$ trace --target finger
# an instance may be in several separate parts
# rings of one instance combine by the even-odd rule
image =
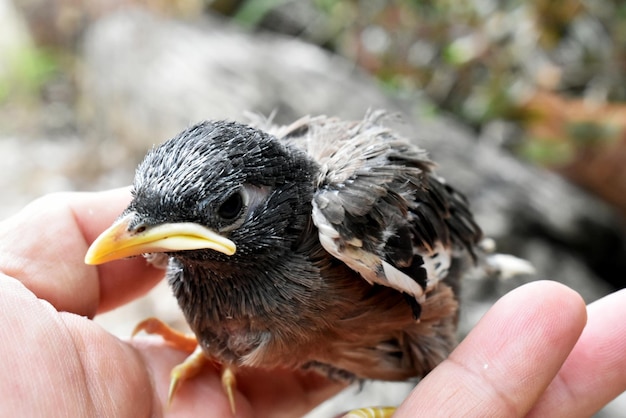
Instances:
[[[626,290],[622,290],[590,304],[588,308],[588,322],[578,342],[556,377],[529,415],[535,417],[551,416],[556,417],[591,416],[614,398],[626,390],[626,320]]]
[[[580,296],[569,288],[554,282],[535,282],[516,289],[499,300],[450,356],[420,383],[397,412],[397,417],[415,416],[416,412],[421,416],[524,416],[555,376],[576,342],[585,324],[585,306]]]
[[[4,375],[0,382],[0,393],[5,395],[0,403],[0,416],[108,416],[125,417],[148,416],[156,403],[151,389],[149,376],[146,371],[141,358],[132,348],[105,332],[94,323],[82,317],[68,313],[59,313],[48,303],[39,299],[15,279],[0,274],[0,310],[3,322],[0,332],[0,365]]]
[[[160,279],[162,272],[149,266],[143,259],[126,260],[97,267],[85,265],[83,259],[88,246],[98,234],[112,223],[128,202],[130,198],[127,188],[98,193],[64,193],[48,195],[33,202],[16,215],[0,223],[0,271],[18,279],[40,298],[48,300],[59,310],[92,316],[99,311],[104,311],[120,305],[144,293]]]
[[[88,247],[103,230],[107,228],[115,221],[130,202],[130,188],[122,188],[103,192],[74,194],[69,201],[69,205],[78,228],[82,234],[87,246],[80,252],[82,267],[97,271],[100,295],[98,313],[102,313],[122,305],[144,294],[157,284],[163,277],[164,271],[154,267],[141,257],[115,261],[97,266],[85,266],[83,260],[85,254]]]

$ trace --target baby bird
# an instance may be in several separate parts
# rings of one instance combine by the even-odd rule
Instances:
[[[362,121],[346,121],[325,117],[305,117],[288,126],[264,126],[264,130],[234,122],[205,120],[150,151],[137,169],[130,203],[117,222],[94,241],[85,258],[92,265],[130,256],[164,254],[167,258],[167,278],[200,348],[175,371],[173,388],[206,358],[223,365],[224,383],[231,399],[237,367],[310,369],[342,381],[373,379],[396,381],[423,377],[449,354],[455,345],[458,282],[466,269],[483,261],[479,243],[483,237],[464,196],[435,174],[427,153],[382,123],[384,112],[369,112]],[[183,346],[186,340],[153,319],[139,325]]]

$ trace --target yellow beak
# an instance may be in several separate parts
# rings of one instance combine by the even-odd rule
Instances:
[[[195,223],[169,223],[153,226],[140,231],[131,231],[127,228],[136,213],[131,213],[119,220],[101,234],[91,245],[85,257],[85,264],[95,265],[119,259],[147,253],[184,251],[185,250],[210,249],[229,255],[234,255],[237,246],[230,240],[203,226]]]

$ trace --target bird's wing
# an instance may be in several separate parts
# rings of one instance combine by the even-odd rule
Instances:
[[[300,119],[290,126],[278,129],[275,134],[308,152],[319,164],[320,170],[313,202],[313,220],[318,229],[320,242],[327,251],[356,271],[368,282],[389,286],[414,297],[417,302],[422,302],[425,294],[447,275],[454,252],[460,249],[471,250],[482,235],[468,208],[465,198],[432,173],[433,164],[421,149],[411,144],[391,129],[380,124],[381,112],[372,112],[359,122],[348,122],[322,117]]]

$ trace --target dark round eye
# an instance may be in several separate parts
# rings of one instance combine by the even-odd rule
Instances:
[[[227,198],[220,206],[218,210],[218,214],[223,220],[231,221],[237,218],[240,214],[244,206],[242,194],[238,191]]]

